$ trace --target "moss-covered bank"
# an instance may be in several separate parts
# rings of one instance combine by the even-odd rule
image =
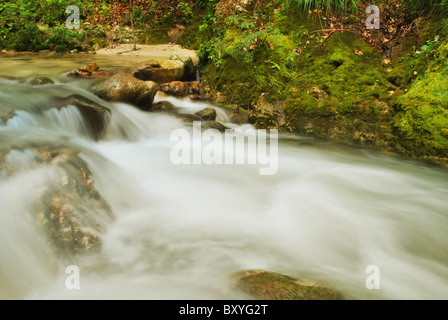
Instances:
[[[402,155],[448,165],[448,95],[447,60],[448,44],[447,19],[430,15],[421,20],[405,13],[407,9],[384,7],[387,13],[385,30],[361,30],[363,13],[326,14],[319,10],[306,14],[285,5],[283,1],[264,1],[260,7],[248,0],[248,5],[239,12],[216,13],[217,18],[213,37],[202,45],[200,53],[204,67],[205,81],[214,95],[220,100],[234,106],[237,111],[248,114],[251,121],[261,128],[278,128],[285,132],[292,132],[333,140],[359,143],[383,150],[398,152]]]

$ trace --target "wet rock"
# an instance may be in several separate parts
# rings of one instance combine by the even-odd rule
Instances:
[[[71,258],[75,255],[85,255],[100,252],[102,244],[101,236],[105,231],[108,224],[113,220],[114,216],[109,206],[96,189],[92,175],[87,164],[79,155],[81,151],[76,148],[56,142],[51,144],[47,141],[28,140],[16,140],[12,145],[4,140],[0,145],[0,167],[8,176],[13,175],[25,169],[27,164],[30,168],[37,168],[41,166],[55,169],[53,177],[46,184],[41,196],[32,209],[33,216],[42,228],[49,243],[60,257]],[[26,153],[27,162],[15,165],[16,162],[6,161],[7,156],[10,156],[13,151],[17,157],[19,153]]]
[[[160,89],[159,84],[155,83],[157,82],[149,81],[145,81],[146,85],[147,85],[151,92],[156,92],[156,95],[159,90]]]
[[[189,95],[189,89],[188,85],[184,82],[180,81],[172,81],[174,82],[165,83],[160,85],[160,90],[168,95],[178,96],[180,97],[184,97]]]
[[[155,88],[151,88],[144,82],[128,74],[122,74],[120,73],[109,78],[102,80],[91,87],[91,91],[101,98],[110,101],[120,101],[129,103],[135,105],[144,111],[150,110],[157,90]]]
[[[216,110],[213,108],[206,108],[194,114],[197,116],[201,118],[202,120],[207,121],[215,121],[217,116]]]
[[[185,65],[182,61],[176,60],[150,60],[139,64],[133,67],[130,71],[132,75],[138,79],[146,81],[151,80],[159,83],[163,83],[168,82],[177,81],[181,80],[184,75],[185,69]]]
[[[1,122],[6,123],[7,123],[7,121],[15,116],[15,114],[14,110],[9,109],[5,108],[0,108],[0,118]]]
[[[237,273],[232,276],[233,284],[233,288],[246,294],[258,300],[342,300],[341,294],[321,284],[306,282],[286,275],[260,270],[250,270]]]
[[[82,66],[78,69],[82,69],[87,71],[91,73],[92,73],[99,70],[100,68],[98,64],[96,63],[90,63],[84,66]]]
[[[95,63],[89,63],[89,64],[81,66],[79,68],[68,73],[67,76],[78,77],[90,77],[91,75],[99,70],[99,65]]]
[[[35,75],[37,76],[31,76],[23,78],[19,80],[19,83],[27,84],[31,85],[36,86],[40,85],[53,84],[57,83],[57,80],[54,78],[47,76]]]
[[[91,73],[89,77],[92,78],[109,78],[121,72],[114,70],[112,71],[95,71]]]
[[[89,136],[96,140],[98,140],[102,137],[106,130],[111,118],[111,110],[108,108],[83,96],[75,94],[63,99],[58,99],[48,103],[45,108],[42,109],[43,111],[54,108],[61,109],[70,105],[76,106],[80,111],[82,115],[87,126]]]
[[[229,129],[231,129],[227,127],[219,122],[215,121],[203,121],[202,124],[202,130],[213,129],[219,130],[221,132],[225,132],[225,130]]]
[[[202,94],[202,90],[199,82],[195,81],[190,81],[185,83],[189,86],[189,88],[191,93],[193,94],[200,95]]]
[[[193,94],[195,95],[190,95],[187,97],[191,100],[196,101],[210,101],[212,98],[208,95],[200,96],[202,95]]]
[[[182,120],[187,123],[191,123],[195,121],[201,121],[201,118],[195,115],[189,114],[175,114],[174,116],[177,118]]]
[[[177,108],[171,103],[167,101],[162,101],[153,105],[152,110],[152,111],[163,112],[176,112]]]
[[[155,94],[155,98],[160,99],[165,99],[169,96],[167,94],[161,91],[157,91],[156,96]]]

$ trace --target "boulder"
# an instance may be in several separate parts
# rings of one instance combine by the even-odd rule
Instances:
[[[159,60],[151,60],[135,65],[130,71],[132,75],[138,79],[146,81],[150,80],[155,82],[162,83],[181,80],[184,75],[185,69],[185,65],[182,61],[176,60]]]
[[[146,85],[147,85],[151,92],[155,92],[156,94],[154,96],[156,95],[159,90],[159,86],[156,82],[150,81],[145,81]]]
[[[194,114],[197,116],[201,118],[202,120],[207,121],[215,121],[217,116],[216,110],[213,108],[206,108]]]
[[[196,68],[192,59],[190,56],[185,56],[181,57],[176,53],[174,53],[170,58],[170,60],[177,60],[183,62],[185,65],[185,70],[184,75],[181,80],[184,81],[192,81],[196,80]]]
[[[342,296],[337,292],[323,285],[304,281],[286,275],[260,270],[248,270],[232,275],[233,288],[250,296],[258,300],[343,300]]]
[[[98,140],[102,137],[106,130],[111,118],[111,110],[108,108],[81,95],[75,94],[62,99],[56,99],[50,102],[45,104],[45,107],[39,109],[43,111],[48,110],[54,108],[61,109],[70,105],[76,106],[80,111],[86,124],[88,131],[88,135],[92,137],[93,139]]]
[[[188,86],[185,82],[179,81],[172,81],[174,82],[165,83],[160,85],[160,90],[168,95],[170,95],[182,97],[188,96],[190,91]]]
[[[73,146],[57,142],[50,142],[46,140],[32,140],[28,139],[16,141],[12,144],[4,140],[0,144],[0,167],[9,177],[23,170],[23,162],[19,165],[6,161],[6,157],[12,152],[17,153],[26,152],[34,158],[28,158],[30,167],[55,167],[57,176],[46,184],[40,197],[31,208],[33,216],[42,229],[49,243],[59,257],[71,259],[79,255],[85,255],[97,253],[101,250],[102,243],[101,236],[105,231],[108,224],[113,220],[114,216],[108,204],[101,196],[95,187],[92,173],[81,156],[82,151]]]
[[[91,91],[101,98],[110,101],[120,101],[129,103],[135,105],[144,111],[150,110],[157,90],[153,87],[148,86],[148,84],[128,74],[121,73],[102,80],[91,87]]]

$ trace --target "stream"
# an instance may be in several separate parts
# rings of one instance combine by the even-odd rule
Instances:
[[[0,147],[9,148],[0,172],[0,299],[237,299],[245,297],[229,289],[229,275],[243,270],[260,269],[282,273],[302,279],[324,283],[338,290],[348,299],[448,299],[448,171],[367,150],[341,146],[304,137],[279,135],[278,170],[274,175],[259,175],[260,165],[176,165],[169,159],[174,142],[170,140],[171,133],[178,128],[192,129],[176,117],[162,113],[147,113],[125,103],[101,102],[112,110],[110,123],[103,137],[98,142],[85,135],[85,121],[76,106],[41,112],[34,107],[54,95],[67,96],[75,94],[95,100],[80,81],[33,87],[13,80],[0,80],[0,112],[13,108],[15,114],[5,121],[0,119]],[[113,218],[101,220],[101,250],[91,255],[60,259],[50,245],[41,226],[34,217],[35,203],[61,174],[49,164],[37,163],[34,148],[51,144],[80,150],[80,156],[91,172],[95,188],[113,212]],[[169,97],[168,101],[190,115],[209,106],[217,109],[219,121],[233,128],[248,129],[252,126],[231,124],[225,109],[209,103]],[[0,58],[0,74],[25,76],[31,73],[42,73],[42,66],[30,66],[27,60]],[[67,265],[77,265],[80,270],[80,290],[67,290]],[[376,266],[380,272],[380,289],[366,288],[368,266]],[[26,145],[32,142],[33,148],[15,149],[17,145]],[[44,63],[56,65],[61,61],[54,59]],[[29,70],[27,74],[13,71],[23,68]],[[56,68],[46,72],[53,75],[60,71]],[[90,203],[81,203],[89,213]],[[66,64],[60,69],[70,69]]]

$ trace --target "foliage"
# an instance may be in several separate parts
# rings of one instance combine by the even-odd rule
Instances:
[[[322,9],[327,12],[333,9],[339,12],[357,11],[361,1],[359,0],[286,0],[286,5],[289,7],[295,6],[301,10],[305,12],[316,9]]]

